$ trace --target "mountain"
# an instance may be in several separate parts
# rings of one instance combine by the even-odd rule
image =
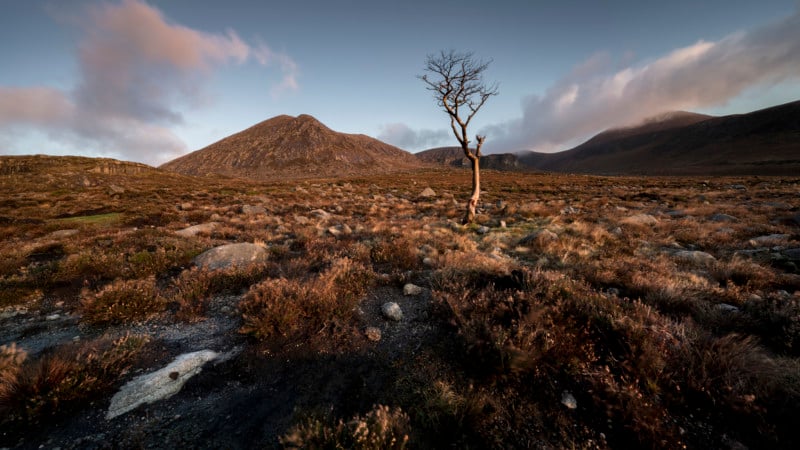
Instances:
[[[519,154],[520,161],[526,165],[548,171],[603,174],[690,175],[795,175],[800,173],[800,100],[744,114],[715,117],[683,112],[674,112],[647,120],[635,126],[606,130],[573,149],[557,153],[545,154],[532,152]]]
[[[452,147],[442,147],[434,148],[422,151],[415,154],[418,159],[426,163],[450,166],[455,167],[470,167],[468,159],[464,155],[462,148],[454,146]],[[481,168],[496,170],[521,170],[525,169],[518,159],[517,155],[510,153],[504,153],[502,154],[492,154],[482,155],[480,161]]]
[[[339,133],[331,130],[310,115],[291,116],[281,115],[262,122],[201,149],[164,164],[160,168],[190,175],[201,175],[216,174],[228,176],[264,180],[279,178],[325,177],[345,175],[387,173],[418,168],[423,166],[412,154],[368,136]]]

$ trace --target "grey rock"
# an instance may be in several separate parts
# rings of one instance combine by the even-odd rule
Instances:
[[[725,313],[737,313],[739,312],[739,308],[733,305],[732,305],[725,303],[721,303],[716,305],[716,308],[721,311]]]
[[[60,239],[70,237],[75,235],[79,233],[79,230],[75,229],[66,229],[62,230],[58,230],[52,232],[47,235],[48,238],[56,239]]]
[[[576,214],[580,212],[580,210],[571,206],[567,206],[561,210],[561,214],[563,215]]]
[[[490,228],[486,226],[481,226],[476,229],[477,234],[485,234],[489,232],[490,230]]]
[[[710,264],[716,261],[716,258],[712,255],[708,253],[700,251],[692,251],[687,250],[675,252],[673,256],[680,261],[692,263],[701,265],[705,265]]]
[[[419,195],[419,197],[428,198],[437,196],[434,190],[429,187],[426,187]]]
[[[394,302],[387,302],[382,305],[381,310],[384,317],[390,320],[394,321],[398,321],[402,320],[403,316],[402,310],[398,304]]]
[[[176,235],[184,237],[189,237],[194,236],[200,233],[211,233],[219,224],[216,222],[209,222],[207,223],[199,224],[175,231]]]
[[[420,287],[411,283],[408,283],[404,285],[403,290],[404,295],[409,296],[415,296],[421,294],[424,290]]]
[[[316,210],[312,210],[309,214],[317,218],[322,219],[327,219],[331,216],[328,212],[321,209],[314,209]]]
[[[793,248],[791,249],[787,249],[783,251],[783,255],[785,255],[789,260],[796,261],[800,261],[800,248]]]
[[[211,249],[201,254],[194,259],[194,263],[199,267],[211,270],[224,269],[235,266],[240,267],[245,267],[256,264],[266,262],[268,255],[267,250],[262,246],[250,243],[235,243],[225,245]]]
[[[709,221],[723,223],[737,222],[739,220],[735,217],[730,215],[719,213],[718,213],[709,217]]]
[[[782,242],[788,239],[790,236],[786,234],[771,234],[753,238],[748,241],[748,244],[754,247],[758,247],[762,246],[771,245]]]
[[[574,396],[570,393],[566,391],[565,390],[562,394],[561,403],[569,409],[576,409],[577,407],[577,401]]]
[[[219,353],[209,350],[196,351],[178,356],[169,364],[163,368],[154,372],[142,375],[132,380],[125,385],[112,397],[110,405],[105,418],[109,420],[126,413],[145,403],[150,403],[170,397],[180,391],[186,381],[201,371],[203,365],[217,358]]]

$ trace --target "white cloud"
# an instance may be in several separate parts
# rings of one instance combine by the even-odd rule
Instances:
[[[704,108],[722,105],[747,90],[756,87],[768,88],[779,83],[800,80],[800,11],[783,20],[750,31],[732,34],[716,42],[701,41],[689,46],[677,49],[655,60],[617,70],[612,69],[611,57],[604,53],[595,55],[556,83],[541,96],[531,96],[523,99],[523,117],[508,123],[488,127],[486,131],[493,138],[487,141],[488,151],[515,151],[525,149],[548,151],[561,149],[604,129],[637,121],[666,111]]]
[[[92,148],[94,153],[157,164],[186,152],[186,145],[172,132],[171,127],[183,123],[180,106],[201,104],[205,98],[202,81],[208,73],[221,65],[238,64],[254,61],[265,66],[276,64],[283,75],[282,81],[271,89],[273,93],[297,89],[297,65],[288,55],[271,51],[263,42],[253,47],[246,43],[232,29],[222,33],[207,33],[170,22],[155,8],[139,0],[125,0],[117,4],[102,4],[89,8],[87,17],[80,22],[83,33],[78,52],[80,80],[73,90],[62,91],[47,87],[0,87],[0,132],[11,133],[25,127],[43,132],[59,144],[68,144],[83,149]]]

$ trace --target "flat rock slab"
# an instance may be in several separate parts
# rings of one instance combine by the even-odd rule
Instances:
[[[175,231],[176,235],[184,237],[191,237],[196,235],[200,233],[210,233],[218,226],[218,222],[210,222],[192,226],[179,230]]]
[[[627,217],[621,220],[621,223],[631,225],[654,225],[658,223],[658,219],[651,215],[647,214],[639,214]]]
[[[225,245],[211,249],[201,254],[195,258],[194,262],[198,267],[210,270],[226,269],[232,267],[246,267],[257,264],[266,262],[268,258],[268,251],[262,246],[250,243],[235,243]]]
[[[169,364],[160,370],[139,376],[126,384],[113,396],[105,419],[109,420],[126,413],[145,403],[150,403],[170,397],[180,391],[186,381],[201,371],[202,366],[218,357],[219,353],[209,350],[196,351],[178,356]]]
[[[700,265],[705,265],[710,264],[716,261],[716,258],[712,255],[708,253],[700,251],[677,251],[673,256],[677,259],[685,262],[692,263]]]

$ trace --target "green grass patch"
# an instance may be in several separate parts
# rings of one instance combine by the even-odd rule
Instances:
[[[88,225],[93,226],[109,226],[120,222],[123,213],[107,213],[105,214],[92,215],[84,216],[80,216],[58,219],[55,222],[63,224]]]

